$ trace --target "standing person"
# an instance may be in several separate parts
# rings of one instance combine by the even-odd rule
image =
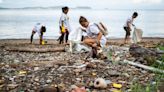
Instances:
[[[59,21],[59,24],[61,35],[59,38],[59,44],[65,43],[64,42],[64,36],[65,38],[65,42],[67,45],[69,33],[71,30],[70,29],[69,18],[67,14],[68,14],[69,8],[67,7],[63,7],[62,10],[62,14]]]
[[[79,24],[80,23],[82,27],[86,28],[86,36],[84,38],[83,42],[88,45],[92,47],[92,51],[93,51],[95,55],[97,54],[97,50],[101,48],[102,46],[103,48],[106,44],[106,40],[107,41],[105,37],[99,28],[95,23],[90,23],[85,17],[81,16],[79,20]],[[92,56],[92,57],[96,57],[97,56]]]
[[[132,30],[131,26],[135,26],[133,23],[134,19],[137,18],[138,14],[137,12],[134,12],[132,16],[129,18],[127,20],[124,26],[124,31],[125,29],[126,33],[124,41],[125,44],[130,42],[130,35],[131,35],[130,31],[132,31]]]
[[[31,40],[31,45],[32,43],[34,34],[37,32],[39,36],[40,40],[39,43],[42,44],[43,40],[43,35],[45,31],[46,33],[46,28],[43,24],[39,23],[37,23],[34,27],[32,31],[31,38],[30,42]]]

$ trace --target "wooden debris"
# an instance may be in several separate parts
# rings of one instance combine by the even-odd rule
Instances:
[[[164,70],[162,70],[152,67],[140,64],[132,62],[133,61],[124,60],[123,63],[125,63],[138,67],[143,68],[143,69],[151,71],[160,73],[164,73]]]
[[[52,66],[56,65],[61,66],[67,65],[67,62],[63,61],[62,62],[60,61],[29,61],[31,62],[27,62],[19,64],[9,64],[10,67],[15,68],[19,67],[23,65],[24,66],[32,67],[45,66]],[[2,64],[0,64],[0,66],[5,66]]]
[[[32,48],[18,47],[20,48],[16,47],[9,47],[11,48],[7,47],[9,48],[4,49],[8,51],[22,52],[37,52],[41,53],[52,52],[64,52],[65,50],[65,48],[64,47],[52,48]]]

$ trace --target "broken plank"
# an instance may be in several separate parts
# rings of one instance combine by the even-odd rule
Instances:
[[[9,51],[18,52],[37,52],[41,53],[52,52],[64,52],[65,50],[65,48],[64,47],[52,48],[24,48],[20,47],[22,48],[6,48],[5,50]]]
[[[164,70],[162,70],[152,67],[141,64],[135,63],[131,61],[125,60],[122,62],[125,63],[138,67],[143,68],[143,69],[151,71],[160,73],[164,73]]]

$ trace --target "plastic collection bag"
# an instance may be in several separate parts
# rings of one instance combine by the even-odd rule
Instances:
[[[134,29],[134,30],[132,38],[133,43],[136,43],[141,41],[142,40],[142,36],[143,32],[141,29],[135,28]]]
[[[90,51],[90,49],[86,46],[81,44],[82,42],[81,41],[83,33],[82,29],[80,27],[75,30],[71,31],[70,36],[69,34],[70,47],[70,51],[71,53],[75,51],[77,52],[81,52]]]
[[[82,37],[82,33],[83,33],[80,27],[75,30],[71,31],[69,36],[69,40],[75,42],[80,42]]]

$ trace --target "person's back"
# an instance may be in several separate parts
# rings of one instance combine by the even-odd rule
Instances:
[[[133,19],[134,20],[132,17],[128,17],[125,24],[124,23],[124,27],[131,27],[133,23]]]
[[[41,23],[37,23],[34,27],[33,31],[37,32],[40,37],[41,33],[40,35],[41,32],[41,28],[43,25]]]
[[[37,32],[39,36],[40,40],[40,44],[42,44],[43,38],[43,33],[46,32],[46,28],[45,25],[41,24],[42,23],[37,23],[34,27],[32,31],[31,38],[31,45],[32,43],[34,34]]]

